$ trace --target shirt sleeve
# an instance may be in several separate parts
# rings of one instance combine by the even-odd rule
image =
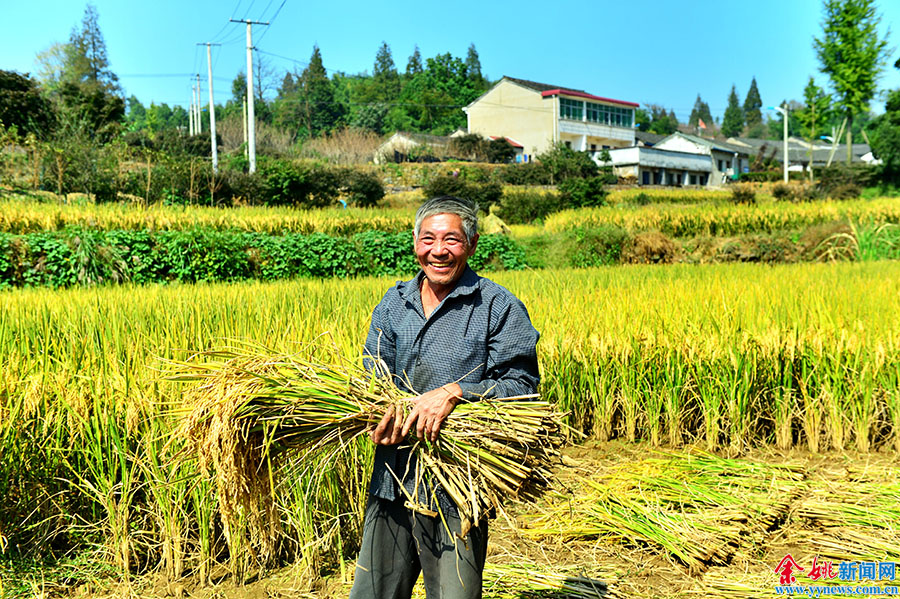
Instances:
[[[464,400],[476,400],[484,398],[500,398],[534,394],[537,390],[539,382],[539,374],[536,350],[539,334],[532,324],[524,304],[515,298],[499,308],[490,328],[487,341],[487,366],[484,379],[477,382],[460,382]]]
[[[396,342],[394,333],[390,328],[387,316],[387,306],[388,298],[386,297],[374,308],[364,348],[363,366],[368,370],[373,370],[380,375],[391,376],[396,360]],[[384,366],[378,366],[382,361]]]

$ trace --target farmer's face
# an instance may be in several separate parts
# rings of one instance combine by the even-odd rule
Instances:
[[[463,229],[461,218],[457,215],[443,213],[428,217],[422,221],[418,235],[415,240],[415,251],[417,259],[430,285],[437,290],[447,290],[452,288],[464,272],[468,259],[474,252],[477,242],[477,235],[469,245]]]

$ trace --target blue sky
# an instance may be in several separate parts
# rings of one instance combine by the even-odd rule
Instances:
[[[390,45],[398,69],[402,70],[417,43],[424,58],[447,52],[463,58],[470,43],[476,44],[485,76],[495,79],[505,75],[584,90],[594,94],[646,104],[655,103],[674,109],[680,121],[686,121],[698,92],[710,106],[714,116],[722,117],[732,83],[742,102],[755,75],[764,107],[788,99],[799,99],[810,74],[824,87],[828,79],[819,72],[811,40],[821,32],[821,0],[760,0],[752,2],[655,0],[554,2],[430,2],[426,0],[389,2],[269,0],[152,0],[140,3],[122,0],[95,0],[111,63],[127,95],[135,94],[143,103],[187,104],[190,100],[190,73],[200,72],[206,97],[206,53],[196,42],[222,42],[213,52],[215,98],[222,103],[230,96],[230,81],[246,65],[244,25],[227,23],[230,18],[272,21],[269,27],[254,27],[254,44],[280,75],[287,69],[301,70],[318,43],[327,69],[352,73],[370,71],[382,39]],[[34,56],[55,42],[66,42],[73,27],[80,24],[85,4],[75,0],[0,0],[4,26],[0,42],[0,68],[29,72],[35,70]],[[900,88],[900,71],[892,67],[900,47],[900,0],[878,0],[882,35],[888,35],[889,23],[897,24],[887,37],[892,54],[880,84],[881,90]],[[876,112],[883,111],[883,100],[872,103]]]

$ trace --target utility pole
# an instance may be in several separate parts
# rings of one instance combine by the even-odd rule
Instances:
[[[212,166],[213,172],[217,174],[217,154],[216,131],[215,111],[213,87],[212,69],[211,60],[211,46],[215,45],[220,46],[221,44],[208,43],[199,43],[196,45],[205,45],[207,48],[208,72],[209,100],[209,113],[210,127]]]
[[[230,22],[242,22],[246,24],[247,53],[247,103],[248,109],[247,113],[248,139],[249,169],[249,173],[255,173],[256,169],[255,126],[254,98],[253,91],[252,24],[269,26],[269,22],[260,22],[248,20],[239,20],[231,19]]]
[[[202,122],[201,103],[200,98],[201,94],[200,77],[199,72],[196,75],[196,100],[195,104],[197,129],[197,135],[202,134]]]
[[[194,91],[193,84],[192,82],[191,95],[191,100],[189,104],[189,135],[192,136],[194,135],[194,98],[195,96]]]
[[[247,101],[245,97],[242,104],[242,114],[243,136],[243,142],[245,158],[249,157],[248,147],[247,108]]]

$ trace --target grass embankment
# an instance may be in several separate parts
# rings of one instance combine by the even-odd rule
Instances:
[[[814,452],[853,447],[863,451],[900,449],[900,263],[880,262],[864,264],[797,265],[772,268],[749,265],[642,267],[495,274],[494,278],[524,300],[541,335],[542,394],[571,413],[571,423],[598,439],[619,438],[675,447],[696,441],[708,450],[739,454],[754,446],[802,447]],[[168,409],[181,401],[182,388],[162,379],[156,358],[176,358],[238,338],[261,342],[285,352],[327,331],[345,356],[357,355],[372,308],[393,279],[373,279],[156,287],[118,287],[62,291],[24,290],[2,292],[0,332],[0,496],[14,499],[0,503],[0,530],[12,552],[51,559],[97,547],[94,559],[114,564],[121,574],[159,569],[176,578],[189,571],[208,582],[213,564],[227,558],[211,495],[212,483],[193,462],[173,460],[162,446],[180,447]],[[299,560],[314,573],[323,567],[351,570],[370,448],[362,443],[347,460],[327,469],[276,469],[273,476],[284,535],[278,555]]]

